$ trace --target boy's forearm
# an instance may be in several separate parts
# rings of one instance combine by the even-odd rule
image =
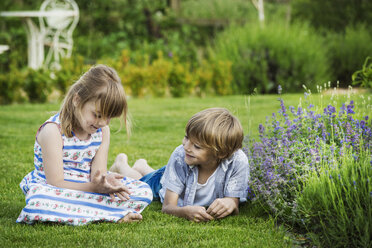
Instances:
[[[176,216],[177,217],[186,218],[185,209],[181,207],[170,205],[165,205],[163,204],[162,208],[162,212],[167,214]]]

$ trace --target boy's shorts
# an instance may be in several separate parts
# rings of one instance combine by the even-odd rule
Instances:
[[[166,166],[163,166],[163,167],[148,174],[139,179],[139,180],[144,182],[148,184],[151,188],[153,193],[153,200],[158,200],[160,199],[159,194],[161,187],[160,181],[164,173]]]

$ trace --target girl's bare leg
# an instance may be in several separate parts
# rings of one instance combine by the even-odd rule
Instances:
[[[154,169],[148,165],[147,161],[144,159],[140,159],[136,161],[132,168],[133,169],[139,172],[143,176],[148,174],[154,171]]]
[[[142,215],[138,213],[128,213],[127,215],[118,221],[118,223],[125,223],[136,222],[142,220]]]
[[[128,163],[128,159],[126,154],[122,153],[120,153],[116,158],[114,163],[109,170],[109,171],[118,173],[122,175],[123,176],[139,180],[142,176],[142,174],[130,167]]]

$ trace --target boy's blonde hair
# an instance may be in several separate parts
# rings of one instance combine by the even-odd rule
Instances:
[[[243,138],[244,138],[242,126],[238,119],[234,116],[225,108],[209,108],[195,114],[188,122],[186,126],[186,135],[190,140],[204,148],[211,149],[215,156],[220,160],[230,157],[234,152],[242,147]]]
[[[68,137],[72,137],[72,131],[79,126],[79,123],[76,115],[81,114],[81,110],[86,103],[93,100],[99,108],[98,110],[104,119],[123,116],[122,117],[128,132],[127,115],[128,106],[124,90],[117,72],[113,68],[103,65],[96,65],[89,69],[86,73],[82,75],[78,81],[71,86],[64,100],[60,110],[61,132]],[[76,96],[79,101],[74,101]]]

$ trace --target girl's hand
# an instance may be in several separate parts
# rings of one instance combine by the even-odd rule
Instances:
[[[239,200],[236,198],[226,197],[224,198],[219,198],[214,201],[213,202],[208,208],[206,212],[212,216],[217,219],[223,218],[229,215],[234,212],[238,214],[238,206]]]
[[[183,207],[186,219],[196,222],[209,221],[215,219],[209,214],[208,214],[205,208],[206,207],[199,206],[193,205],[195,206],[187,206]]]
[[[117,173],[112,173],[112,172],[109,174],[107,174],[106,179],[108,183],[114,186],[123,186],[121,179],[123,179],[123,176]],[[128,188],[124,186],[126,190],[125,191],[117,192],[113,194],[110,194],[110,195],[113,199],[115,198],[115,194],[122,200],[129,200],[130,197],[129,196],[131,192],[130,192]]]
[[[128,188],[126,187],[121,183],[120,184],[119,178],[123,177],[117,174],[112,176],[106,175],[101,175],[101,173],[98,169],[97,171],[94,175],[91,181],[95,186],[96,190],[95,192],[101,193],[108,194],[113,198],[115,197],[115,193],[120,199],[124,200],[128,200],[130,192]]]

